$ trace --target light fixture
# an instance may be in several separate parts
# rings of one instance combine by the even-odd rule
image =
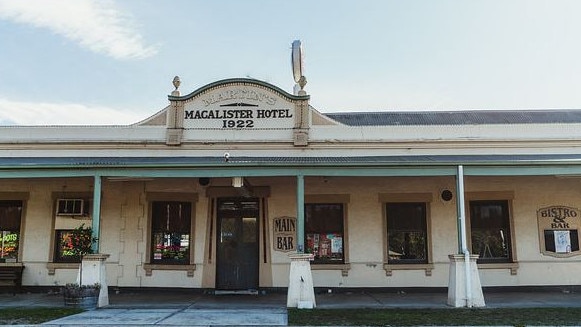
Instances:
[[[232,186],[238,188],[240,188],[244,186],[244,178],[242,177],[232,177]]]
[[[210,178],[204,177],[202,177],[198,179],[198,181],[199,185],[204,186],[206,186],[210,184]]]

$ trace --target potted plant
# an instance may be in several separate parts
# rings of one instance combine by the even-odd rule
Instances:
[[[64,302],[66,306],[70,306],[74,307],[87,309],[96,308],[100,292],[100,284],[97,283],[92,285],[80,285],[76,283],[69,283],[64,286],[63,290]]]
[[[69,283],[64,286],[63,291],[64,300],[66,306],[71,306],[83,308],[96,308],[100,290],[100,284],[96,283],[91,285],[83,285],[82,280],[82,263],[79,267],[79,283]],[[65,237],[61,241],[61,246],[66,249],[70,254],[75,256],[82,260],[83,256],[93,253],[93,245],[97,240],[97,238],[93,237],[92,228],[84,226],[82,223],[79,227],[73,230]]]

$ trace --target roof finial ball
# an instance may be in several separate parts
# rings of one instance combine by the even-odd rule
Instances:
[[[302,92],[306,93],[304,90],[305,85],[307,84],[307,80],[305,76],[301,76],[298,82],[298,84],[300,87],[299,95]]]
[[[174,96],[178,96],[180,95],[180,91],[178,89],[181,83],[179,76],[175,76],[172,81],[173,85],[175,88],[171,95]]]

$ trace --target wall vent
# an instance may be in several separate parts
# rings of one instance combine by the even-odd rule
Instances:
[[[84,199],[57,199],[57,207],[56,214],[60,216],[78,216],[84,214]]]

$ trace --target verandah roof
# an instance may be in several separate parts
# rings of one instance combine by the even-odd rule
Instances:
[[[216,166],[251,166],[255,165],[266,166],[323,166],[330,165],[345,166],[410,165],[474,165],[539,164],[581,164],[581,154],[524,154],[520,155],[426,155],[392,156],[352,156],[330,157],[261,157],[249,156],[229,157],[227,161],[223,157],[207,156],[147,157],[0,157],[0,169],[19,168],[52,168],[75,167],[184,167]]]
[[[320,157],[230,157],[228,161],[221,157],[39,157],[0,157],[0,178],[90,176],[181,177],[270,176],[293,176],[297,175],[312,176],[435,176],[456,175],[456,166],[465,165],[465,175],[581,175],[581,154],[543,154],[539,155],[443,155]]]

